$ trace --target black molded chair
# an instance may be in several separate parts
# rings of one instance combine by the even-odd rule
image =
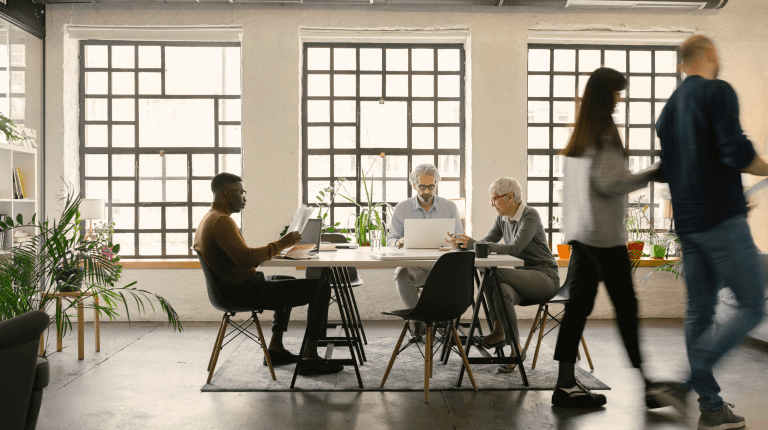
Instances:
[[[352,324],[355,330],[359,330],[363,343],[367,345],[367,339],[354,295],[350,290],[349,294],[352,304],[353,316],[355,320]],[[340,272],[340,276],[346,277],[349,284],[352,288],[363,286],[364,282],[359,276],[357,269],[354,267],[344,267]],[[336,243],[347,244],[348,242],[345,236],[340,233],[323,233],[321,236],[321,241]],[[320,279],[322,274],[323,267],[307,267],[305,275],[306,279]],[[336,328],[337,324],[329,323],[327,328]],[[329,306],[339,299],[333,296]],[[362,350],[362,345],[359,346]]]
[[[216,339],[208,367],[209,374],[207,380],[209,385],[215,369],[221,349],[226,345],[223,343],[224,339],[231,336],[227,343],[235,339],[238,335],[242,334],[261,345],[268,366],[273,380],[276,380],[276,378],[261,327],[257,315],[266,309],[254,309],[251,307],[236,305],[227,300],[221,293],[216,284],[209,267],[197,250],[192,248],[198,256],[205,278],[208,296],[211,303],[216,309],[224,313]],[[230,319],[240,312],[250,312],[251,316],[241,324],[235,323]],[[257,331],[256,336],[247,329],[255,324]],[[232,326],[233,330],[226,334],[226,330],[228,326]]]
[[[2,420],[1,429],[35,429],[43,397],[43,389],[48,386],[50,373],[48,360],[38,356],[38,347],[41,341],[41,336],[49,323],[49,316],[45,311],[35,310],[4,321],[0,322],[0,388],[0,416]]]
[[[543,337],[555,328],[560,324],[559,316],[564,312],[564,308],[553,316],[549,309],[549,305],[556,304],[566,304],[570,299],[570,288],[567,277],[566,280],[559,290],[556,296],[546,302],[524,301],[517,306],[533,306],[538,305],[537,313],[522,353],[524,355],[528,348],[533,335],[537,331],[539,332],[538,339],[531,367],[531,370],[535,370],[537,360],[541,344]],[[581,343],[591,370],[594,371],[594,367],[585,341],[582,335]],[[548,323],[554,321],[555,325],[545,332]],[[580,360],[580,355],[577,348],[577,355]]]
[[[425,347],[425,378],[424,382],[425,402],[428,402],[429,388],[429,380],[432,376],[433,358],[432,344],[434,337],[434,325],[442,323],[447,325],[452,334],[475,391],[478,390],[462,344],[453,322],[461,316],[469,307],[473,301],[474,287],[473,281],[475,252],[449,252],[439,258],[431,269],[415,308],[385,312],[381,314],[398,316],[406,320],[403,329],[396,345],[380,386],[383,387],[398,354],[411,320],[424,322],[427,327]],[[444,341],[450,336],[445,335]]]

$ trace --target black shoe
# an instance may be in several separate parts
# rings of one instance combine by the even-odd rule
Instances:
[[[333,363],[329,363],[320,361],[315,363],[307,363],[300,366],[297,373],[302,376],[322,375],[331,374],[337,373],[343,371],[343,365]]]
[[[490,344],[485,341],[485,338],[481,338],[480,336],[474,336],[473,339],[474,343],[475,343],[481,346],[486,349],[502,348],[506,345],[506,341],[504,340],[498,342],[494,344]]]
[[[268,350],[271,362],[273,366],[277,366],[296,363],[298,360],[298,355],[293,354],[286,350],[280,351],[272,351]],[[268,365],[265,357],[263,360],[263,365],[266,366]]]
[[[605,395],[593,393],[585,387],[576,379],[576,384],[571,388],[556,387],[551,400],[552,404],[559,407],[570,407],[593,408],[601,407],[607,403]]]

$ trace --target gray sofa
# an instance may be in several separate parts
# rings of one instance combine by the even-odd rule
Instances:
[[[716,322],[721,323],[729,318],[736,312],[737,302],[733,293],[729,288],[725,288],[719,291],[718,298],[719,298],[716,309]],[[766,298],[764,312],[765,317],[759,325],[749,333],[749,336],[764,342],[768,342],[768,284],[767,282],[765,297]],[[766,266],[766,271],[768,274],[768,252],[761,252],[760,255]]]

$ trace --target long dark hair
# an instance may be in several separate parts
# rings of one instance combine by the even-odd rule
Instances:
[[[627,85],[627,80],[621,73],[613,69],[603,67],[594,71],[587,82],[578,113],[573,133],[568,144],[561,154],[567,157],[577,157],[583,155],[587,148],[594,145],[600,150],[603,145],[600,137],[607,132],[615,133],[618,138],[618,132],[611,116],[614,104],[613,91],[623,91]],[[618,142],[617,146],[624,150],[620,139],[613,139],[614,142]]]

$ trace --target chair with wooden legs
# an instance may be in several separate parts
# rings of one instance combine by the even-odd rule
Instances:
[[[540,349],[541,344],[543,337],[559,325],[561,321],[557,318],[564,312],[564,309],[553,316],[549,309],[549,305],[556,304],[566,304],[570,299],[570,293],[567,278],[565,282],[560,288],[557,295],[551,299],[545,302],[524,301],[517,306],[529,306],[538,305],[538,308],[535,319],[530,331],[522,353],[524,357],[534,334],[538,330],[538,338],[534,356],[531,366],[531,370],[535,370],[536,364]],[[584,350],[585,355],[591,370],[594,371],[594,367],[585,341],[583,335],[581,338],[581,344]],[[544,331],[548,328],[547,323],[555,322],[548,331]],[[579,352],[577,351],[577,357],[581,359]]]
[[[206,383],[210,384],[219,356],[221,349],[241,334],[261,345],[265,358],[273,380],[277,380],[274,371],[257,315],[265,310],[274,310],[272,309],[254,309],[250,307],[239,306],[230,302],[220,293],[209,267],[197,250],[192,248],[197,253],[205,278],[209,300],[216,309],[224,312],[207,369],[209,373]],[[240,312],[250,312],[251,316],[240,325],[230,319]],[[251,325],[256,325],[257,335],[248,330]],[[232,329],[227,335],[226,330],[230,325]]]
[[[468,309],[472,302],[474,290],[473,277],[475,252],[451,252],[441,256],[435,263],[431,270],[423,287],[419,300],[414,308],[387,312],[381,314],[398,316],[404,319],[405,323],[390,360],[380,386],[383,387],[394,363],[409,327],[411,321],[423,321],[427,327],[424,356],[425,360],[424,381],[425,403],[429,400],[429,380],[432,376],[433,364],[434,325],[443,323],[447,325],[446,332],[450,331],[453,335],[453,339],[469,375],[474,391],[478,391],[477,386],[458,333],[453,323],[458,318]]]

